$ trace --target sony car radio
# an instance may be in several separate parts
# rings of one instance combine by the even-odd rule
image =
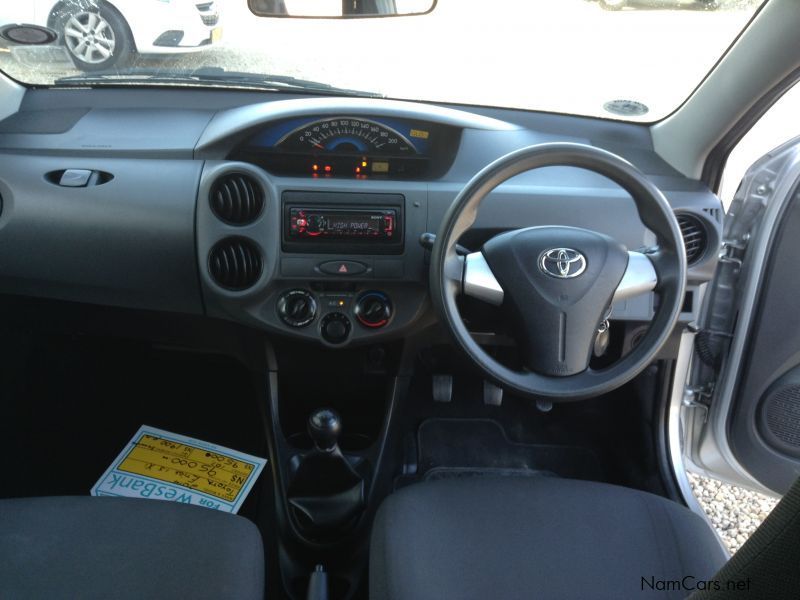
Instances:
[[[306,253],[394,254],[401,254],[403,250],[403,196],[391,194],[344,194],[285,192],[283,196],[283,251]]]

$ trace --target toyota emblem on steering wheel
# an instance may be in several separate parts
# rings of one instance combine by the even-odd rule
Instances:
[[[562,279],[574,278],[580,275],[585,271],[587,264],[585,256],[576,250],[569,248],[555,248],[544,251],[540,257],[539,264],[540,270],[544,273],[550,276]]]

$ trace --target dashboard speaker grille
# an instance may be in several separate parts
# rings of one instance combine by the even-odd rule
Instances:
[[[210,196],[210,203],[212,210],[217,217],[228,224],[237,225],[246,225],[251,223],[259,217],[264,207],[264,191],[260,184],[251,177],[241,173],[230,173],[219,178],[212,186]]]
[[[683,236],[688,265],[693,265],[700,261],[705,254],[708,246],[708,237],[705,226],[699,218],[688,214],[679,214],[677,219]]]
[[[231,237],[218,242],[212,249],[209,255],[209,271],[215,282],[223,288],[235,291],[243,291],[253,286],[260,277],[263,266],[261,255],[254,243],[247,239]]]

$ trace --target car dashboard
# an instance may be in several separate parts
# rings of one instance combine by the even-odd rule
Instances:
[[[646,126],[609,121],[511,110],[401,102],[372,98],[318,97],[228,91],[163,89],[28,90],[19,111],[0,123],[0,293],[221,318],[272,333],[339,347],[400,338],[435,322],[426,290],[429,249],[419,242],[423,234],[436,232],[446,210],[469,180],[483,168],[506,153],[540,142],[569,141],[597,146],[619,154],[642,170],[662,190],[678,216],[687,247],[689,283],[683,321],[695,318],[700,287],[710,279],[717,259],[722,217],[721,202],[701,183],[685,178],[656,155]],[[635,250],[654,244],[654,237],[640,222],[630,195],[595,173],[569,167],[550,167],[519,175],[493,191],[482,206],[474,226],[460,243],[474,251],[497,232],[535,225],[565,225],[600,230]],[[647,323],[657,297],[650,294],[615,304],[611,318],[628,323]]]

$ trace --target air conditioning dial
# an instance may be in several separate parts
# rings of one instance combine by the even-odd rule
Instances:
[[[301,289],[296,289],[283,293],[277,303],[277,311],[279,316],[284,323],[295,328],[300,328],[305,327],[315,320],[317,313],[317,303],[313,295],[308,291]]]
[[[387,295],[381,292],[373,291],[362,294],[359,298],[355,306],[354,313],[360,324],[366,327],[376,329],[384,326],[389,322],[393,311],[391,301]]]
[[[335,312],[327,314],[322,320],[321,325],[321,333],[323,338],[330,344],[339,344],[345,342],[349,336],[351,329],[351,323],[347,316],[341,313]]]

